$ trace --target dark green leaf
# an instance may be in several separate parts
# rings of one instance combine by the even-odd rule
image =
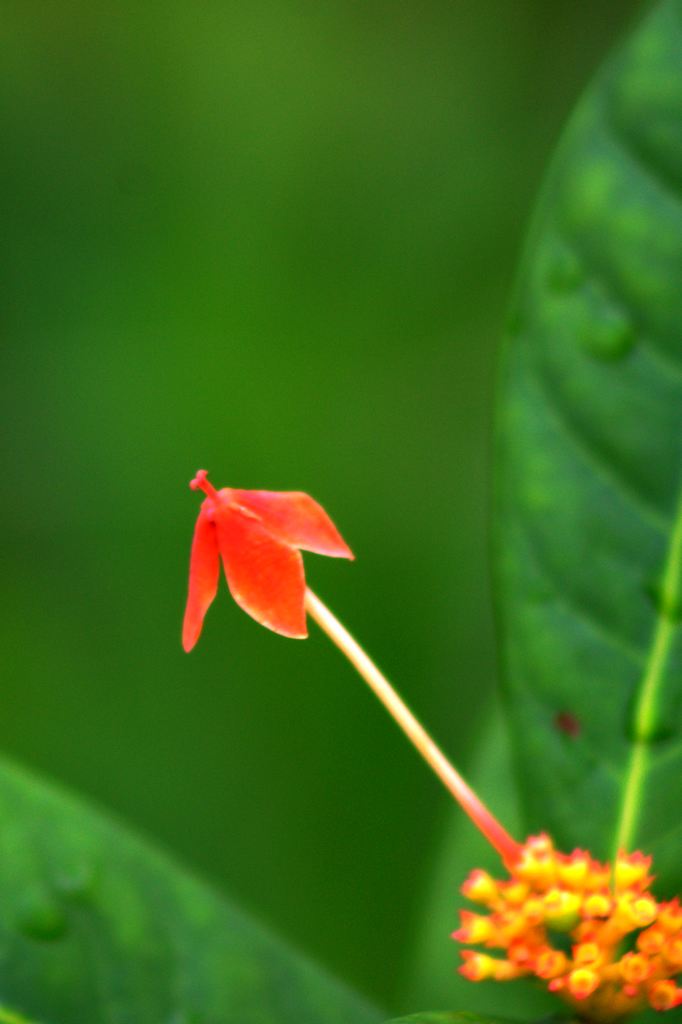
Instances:
[[[379,1015],[300,956],[292,952],[162,856],[109,821],[13,767],[0,764],[0,1005],[0,1024],[14,1024],[14,1013],[40,1024],[294,1024],[371,1024]],[[225,840],[228,844],[232,825],[226,821]]]
[[[391,1024],[509,1024],[508,1018],[483,1016],[478,1014],[468,1012],[450,1013],[434,1013],[426,1012],[400,1018],[388,1023]]]
[[[682,888],[680,807],[682,799],[682,247],[682,1],[661,3],[604,70],[581,104],[555,162],[533,230],[516,299],[504,372],[499,433],[498,555],[505,669],[529,829],[548,829],[562,847],[589,846],[595,855],[611,857],[620,846],[654,853],[661,894]]]

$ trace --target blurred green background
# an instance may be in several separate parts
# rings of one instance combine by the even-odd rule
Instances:
[[[2,404],[4,416],[2,749],[127,817],[336,972],[388,1007],[396,1006],[449,801],[324,637],[288,642],[254,625],[221,591],[197,651],[186,657],[178,644],[191,533],[199,502],[186,486],[197,467],[208,467],[217,485],[309,491],[325,505],[358,555],[354,566],[307,556],[308,579],[365,643],[460,765],[468,763],[495,673],[486,550],[495,355],[518,250],[543,170],[572,105],[608,46],[642,5],[634,0],[366,0],[104,4],[16,2],[3,3],[2,117]]]

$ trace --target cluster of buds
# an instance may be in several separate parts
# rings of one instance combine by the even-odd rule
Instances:
[[[618,855],[613,866],[594,861],[589,854],[579,849],[568,855],[556,851],[548,835],[530,837],[508,864],[510,879],[498,882],[482,869],[473,871],[461,889],[466,898],[489,909],[487,916],[463,911],[460,929],[452,937],[461,943],[505,951],[504,959],[481,952],[464,951],[461,973],[472,981],[491,979],[503,981],[523,977],[537,977],[585,1018],[594,1021],[613,1021],[649,1006],[661,1012],[682,1005],[682,990],[673,979],[682,971],[682,908],[677,900],[658,903],[649,891],[651,858],[639,853]]]

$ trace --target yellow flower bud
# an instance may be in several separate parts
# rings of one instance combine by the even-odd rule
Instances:
[[[581,904],[581,899],[577,894],[555,888],[549,891],[544,897],[545,921],[550,927],[558,931],[569,931],[578,923]]]

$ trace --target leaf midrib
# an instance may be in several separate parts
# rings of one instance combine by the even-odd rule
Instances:
[[[26,1017],[4,1006],[0,1006],[0,1024],[37,1024],[37,1022]]]
[[[679,494],[671,536],[662,578],[660,597],[650,650],[637,688],[633,724],[633,736],[631,753],[625,775],[621,807],[617,823],[613,853],[614,860],[619,850],[631,851],[637,830],[651,746],[655,734],[658,701],[674,633],[678,624],[670,610],[676,608],[680,600],[680,587],[682,580],[682,488]]]

